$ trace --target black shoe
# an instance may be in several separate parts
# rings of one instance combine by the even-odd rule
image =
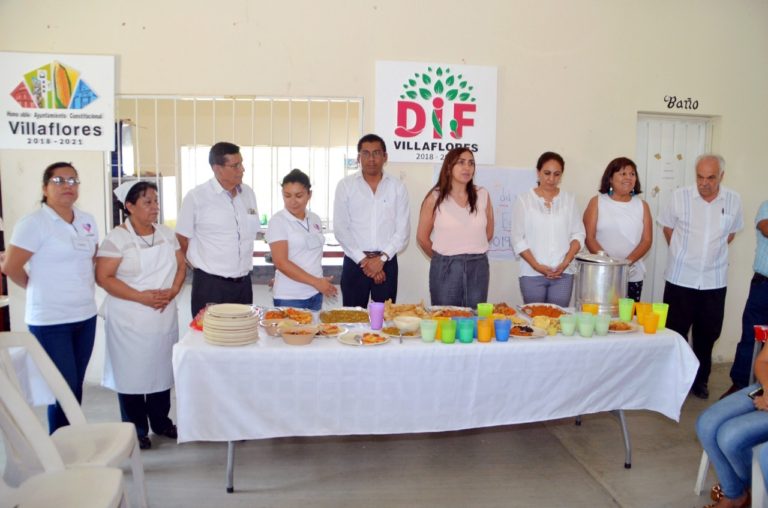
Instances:
[[[709,393],[707,385],[701,386],[692,386],[690,393],[694,396],[700,399],[709,399]]]
[[[152,445],[150,438],[146,436],[141,436],[139,437],[138,438],[139,444],[139,448],[142,450],[150,449]]]
[[[159,435],[167,437],[172,439],[176,439],[178,438],[176,425],[172,424],[171,425],[164,430],[164,431],[159,433]]]
[[[744,387],[740,387],[734,384],[732,384],[729,389],[720,396],[720,400],[742,389]]]

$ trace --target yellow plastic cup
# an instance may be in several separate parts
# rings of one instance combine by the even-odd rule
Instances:
[[[659,314],[652,311],[645,313],[643,323],[644,332],[647,334],[654,334],[656,333],[659,320]]]
[[[599,311],[599,304],[595,303],[583,303],[582,306],[582,311],[590,313],[594,315],[597,315]]]
[[[637,316],[637,320],[638,324],[642,326],[644,323],[644,318],[647,313],[653,313],[652,304],[647,302],[638,302],[635,306]]]
[[[488,318],[482,318],[478,320],[478,342],[491,342],[492,338],[494,334],[494,327],[493,320]]]

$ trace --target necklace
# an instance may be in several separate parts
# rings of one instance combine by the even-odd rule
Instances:
[[[147,247],[153,247],[155,242],[155,234],[156,230],[153,226],[152,230],[152,234],[151,243],[147,241],[144,237],[144,236],[138,234],[132,222],[131,221],[131,225],[134,233]]]

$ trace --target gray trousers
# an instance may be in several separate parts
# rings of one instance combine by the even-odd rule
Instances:
[[[444,305],[476,308],[478,303],[487,302],[489,279],[489,264],[487,254],[465,254],[450,256],[444,256],[434,251],[430,264],[429,281],[431,305]]]

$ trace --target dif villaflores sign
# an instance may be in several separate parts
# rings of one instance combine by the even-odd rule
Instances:
[[[388,158],[389,162],[421,162],[433,164],[442,160],[447,151],[458,146],[466,146],[472,150],[477,164],[495,164],[496,140],[497,68],[493,67],[405,62],[381,61],[376,63],[376,83],[375,132],[384,138],[387,143]]]
[[[73,150],[114,151],[114,84],[115,68],[113,56],[64,55],[52,54],[0,52],[0,149]]]

